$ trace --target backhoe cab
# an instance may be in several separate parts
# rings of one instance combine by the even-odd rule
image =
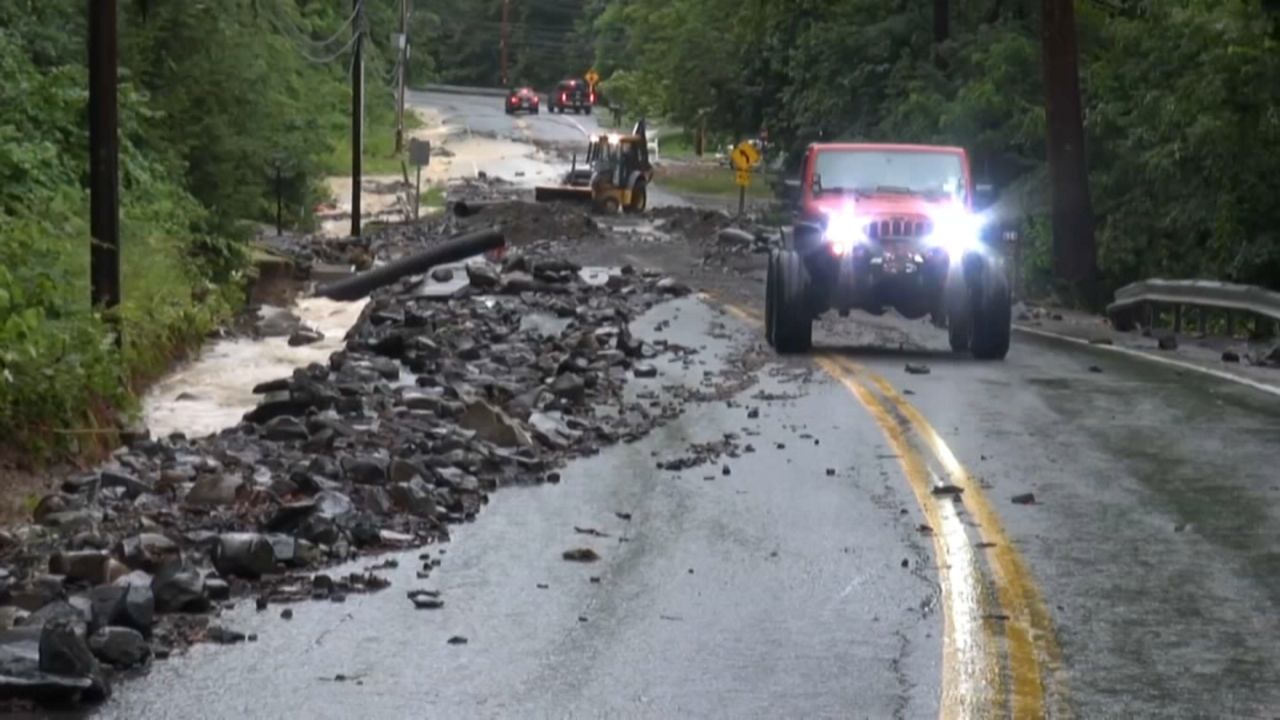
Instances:
[[[600,135],[589,142],[582,168],[575,153],[571,169],[557,186],[540,186],[535,188],[535,199],[540,202],[555,201],[589,202],[597,211],[610,214],[619,212],[640,213],[647,209],[647,188],[652,179],[653,169],[649,159],[645,124],[642,119],[628,135]]]

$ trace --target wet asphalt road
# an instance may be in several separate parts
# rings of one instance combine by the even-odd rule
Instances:
[[[101,717],[446,717],[892,717],[1072,715],[1076,717],[1280,717],[1280,400],[1240,385],[1097,350],[1018,334],[1007,362],[979,363],[945,353],[946,334],[921,323],[859,316],[822,322],[815,359],[768,360],[733,402],[702,402],[649,438],[570,465],[560,486],[500,491],[475,523],[458,530],[431,582],[414,579],[416,552],[403,557],[389,590],[340,605],[298,604],[292,622],[245,604],[227,621],[261,640],[235,648],[203,647],[155,666],[149,678],[121,686]],[[664,365],[660,379],[634,383],[691,385],[756,346],[762,285],[758,275],[715,287],[733,314],[694,298],[658,309],[636,326],[661,336],[703,348],[698,366]],[[655,462],[734,431],[756,451],[679,472],[655,470]],[[695,265],[688,254],[655,245],[633,250],[638,259],[679,273]],[[403,593],[419,586],[444,591],[444,610],[414,611]],[[597,564],[566,563],[560,553],[584,545],[601,553]],[[990,694],[987,706],[947,694],[949,688]],[[957,498],[928,491],[953,482],[965,491]],[[929,364],[927,376],[904,373],[906,362]],[[580,535],[573,527],[597,529],[610,537]],[[465,646],[445,644],[453,634],[470,638]],[[499,99],[494,132],[504,133]],[[1033,492],[1034,505],[1011,501]]]

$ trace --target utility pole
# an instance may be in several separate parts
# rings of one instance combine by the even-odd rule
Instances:
[[[400,9],[401,13],[400,22],[399,58],[397,113],[397,123],[395,139],[395,150],[398,154],[403,150],[404,132],[405,99],[406,89],[405,85],[408,41],[407,31],[408,27],[408,0],[400,0]]]
[[[501,42],[501,83],[504,88],[509,87],[508,62],[509,29],[510,13],[510,0],[503,0],[502,7]]]
[[[362,45],[364,33],[363,0],[353,0],[353,10],[357,16],[353,24],[354,40],[354,53],[352,69],[352,197],[351,235],[358,238],[361,233],[361,205],[363,126],[363,67]]]
[[[91,300],[94,308],[109,311],[116,309],[121,300],[119,216],[117,71],[118,65],[117,0],[88,0],[89,23],[88,44],[89,68],[89,125],[90,161]],[[117,345],[122,344],[122,333],[118,318],[114,318]]]

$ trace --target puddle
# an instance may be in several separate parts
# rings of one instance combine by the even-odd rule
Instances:
[[[291,310],[302,322],[322,332],[326,339],[308,346],[290,347],[285,336],[258,340],[242,338],[216,341],[205,348],[195,360],[185,365],[151,387],[142,400],[143,419],[154,437],[181,431],[190,437],[208,435],[238,424],[245,413],[257,405],[259,398],[250,391],[258,383],[289,376],[294,369],[314,362],[327,363],[331,354],[343,347],[345,334],[358,318],[366,301],[346,303],[320,298],[302,298]]]

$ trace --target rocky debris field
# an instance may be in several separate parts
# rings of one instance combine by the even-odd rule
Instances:
[[[629,377],[655,375],[651,360],[663,354],[692,355],[688,349],[640,341],[628,326],[639,313],[689,289],[670,278],[626,266],[589,282],[577,264],[551,255],[580,226],[583,234],[597,231],[588,215],[530,205],[517,208],[492,207],[470,219],[448,215],[418,225],[393,227],[362,240],[366,251],[390,259],[470,222],[508,226],[514,213],[523,224],[548,220],[541,252],[521,253],[521,233],[500,266],[473,262],[458,290],[445,295],[421,293],[421,278],[408,278],[376,292],[338,353],[326,365],[314,364],[256,388],[262,400],[238,425],[208,437],[137,438],[98,470],[67,481],[35,506],[31,523],[0,535],[0,696],[17,703],[98,701],[110,695],[112,678],[198,641],[226,643],[255,640],[216,622],[225,604],[253,596],[260,607],[309,598],[340,601],[349,593],[378,591],[387,585],[376,570],[335,578],[316,571],[363,554],[446,540],[450,524],[474,519],[494,489],[508,484],[557,482],[559,464],[613,442],[634,440],[680,409],[678,404],[626,398],[622,388]],[[345,252],[338,242],[303,256]],[[532,230],[522,242],[537,244]]]

